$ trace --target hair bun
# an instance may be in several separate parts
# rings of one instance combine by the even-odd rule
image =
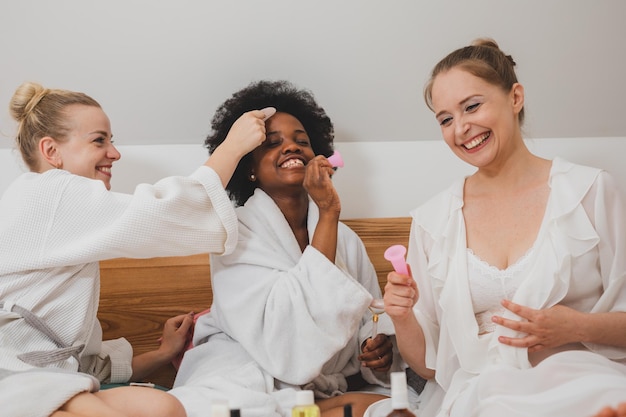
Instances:
[[[478,38],[472,42],[472,46],[481,47],[485,47],[492,48],[496,50],[509,61],[512,66],[516,66],[516,62],[514,60],[511,55],[505,54],[500,48],[496,41],[490,38]]]
[[[37,83],[31,82],[25,82],[18,87],[11,99],[9,108],[11,115],[16,121],[20,122],[25,119],[28,115],[35,107],[47,94],[50,90]]]
[[[496,41],[490,38],[478,38],[472,42],[472,46],[479,46],[495,48],[495,49],[500,50],[499,46]]]

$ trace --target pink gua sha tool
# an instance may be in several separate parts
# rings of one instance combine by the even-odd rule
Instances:
[[[336,149],[333,154],[327,158],[331,165],[336,168],[339,167],[344,167],[344,163],[341,154]]]
[[[392,265],[397,273],[408,275],[408,268],[405,260],[406,248],[402,245],[393,245],[384,252],[384,258],[392,263]],[[375,299],[370,303],[369,309],[372,313],[373,327],[372,338],[375,338],[377,334],[377,326],[379,315],[384,313],[384,301],[381,299]]]

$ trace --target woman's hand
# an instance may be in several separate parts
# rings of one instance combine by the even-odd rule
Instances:
[[[194,319],[194,313],[189,313],[170,318],[165,322],[162,339],[159,339],[160,345],[158,349],[134,356],[132,360],[132,372],[131,381],[140,381],[162,366],[170,362],[182,353],[188,342],[193,328]]]
[[[269,107],[261,110],[255,110],[245,113],[236,120],[231,127],[224,141],[214,149],[205,164],[216,172],[221,180],[223,187],[226,187],[240,161],[240,159],[260,145],[266,138],[265,121],[276,112],[275,108]]]
[[[394,322],[401,321],[414,317],[413,308],[419,297],[419,292],[415,280],[409,275],[399,274],[393,271],[388,274],[387,281],[384,292],[384,299],[385,311]],[[410,266],[407,264],[409,274],[411,274]]]
[[[183,351],[186,347],[189,341],[193,331],[194,317],[194,313],[187,313],[189,314],[178,315],[167,320],[164,325],[163,334],[160,340],[160,346],[158,350],[170,360],[171,360]]]
[[[318,155],[307,163],[306,167],[305,178],[303,182],[303,186],[320,210],[320,214],[328,212],[339,214],[341,210],[341,203],[337,192],[332,182],[331,178],[334,173],[334,169],[325,157]]]
[[[341,207],[339,197],[332,183],[331,177],[334,171],[331,165],[324,156],[318,155],[309,161],[306,166],[305,175],[303,186],[311,198],[319,209],[319,219],[315,229],[311,243],[312,246],[334,263],[337,249],[337,241],[338,225]]]
[[[222,145],[232,149],[237,149],[240,157],[245,155],[260,145],[266,138],[265,121],[276,112],[275,108],[269,107],[261,110],[255,110],[247,112],[240,116],[232,125]]]
[[[362,350],[363,353],[357,358],[362,362],[363,366],[370,368],[374,371],[379,372],[387,372],[390,370],[393,360],[393,345],[389,337],[384,334],[378,334],[374,339],[370,338],[365,341]]]
[[[413,310],[419,298],[419,292],[416,281],[413,279],[410,265],[407,265],[409,275],[399,274],[393,271],[388,274],[387,282],[385,286],[384,295],[385,312],[389,315],[393,323],[395,331],[395,338],[398,350],[404,361],[419,375],[425,379],[430,379],[435,376],[435,372],[426,366],[426,342],[423,330]]]
[[[516,320],[506,319],[500,316],[493,316],[492,321],[497,324],[519,332],[527,333],[525,337],[515,338],[500,336],[499,341],[504,344],[516,347],[527,348],[529,353],[536,352],[544,349],[555,348],[569,343],[582,341],[577,335],[579,328],[576,323],[583,313],[562,305],[556,305],[547,309],[537,310],[514,303],[508,300],[503,300],[502,305],[509,310],[524,320]]]

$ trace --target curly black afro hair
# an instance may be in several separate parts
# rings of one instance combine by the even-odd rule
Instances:
[[[288,81],[281,80],[277,81],[258,81],[235,93],[218,108],[211,122],[212,131],[206,139],[204,144],[211,154],[225,139],[233,123],[243,114],[249,111],[262,109],[266,107],[274,107],[279,112],[287,113],[298,119],[302,124],[310,139],[312,149],[316,155],[330,156],[333,152],[334,126],[322,107],[316,103],[313,95],[310,91],[298,88]],[[243,205],[254,192],[257,184],[248,180],[252,161],[251,153],[247,153],[240,161],[226,189],[230,197],[237,206]]]

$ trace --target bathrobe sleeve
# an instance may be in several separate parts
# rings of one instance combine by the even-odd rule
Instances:
[[[231,251],[236,243],[236,217],[234,210],[217,174],[209,168],[202,166],[188,177],[169,177],[153,185],[143,184],[138,186],[133,194],[124,194],[107,191],[102,182],[74,175],[62,170],[50,170],[43,174],[28,173],[23,175],[16,186],[9,189],[2,198],[2,211],[12,224],[2,224],[3,238],[0,244],[0,274],[81,264],[117,257],[133,257],[137,258],[186,255],[207,252],[221,253]],[[33,236],[27,240],[23,236]]]
[[[409,241],[409,247],[407,251],[407,262],[410,266],[412,275],[417,284],[419,295],[418,301],[414,307],[414,312],[424,333],[426,344],[426,355],[425,362],[427,367],[431,369],[436,369],[437,350],[439,339],[439,313],[436,302],[437,299],[434,293],[427,266],[428,264],[428,255],[431,238],[425,230],[414,220],[412,223]]]
[[[414,307],[414,312],[419,323],[423,330],[426,342],[426,367],[435,370],[440,353],[440,328],[442,321],[442,312],[439,301],[448,273],[449,259],[454,253],[456,239],[462,231],[462,200],[463,180],[458,180],[447,189],[432,198],[427,202],[411,212],[412,220],[407,257],[407,262],[411,268],[412,275],[416,282],[420,297]]]
[[[602,171],[585,197],[582,203],[592,222],[598,235],[598,257],[603,293],[590,312],[626,312],[626,206],[623,194],[610,174]],[[586,343],[588,348],[612,359],[624,361],[626,357],[626,349]]]

